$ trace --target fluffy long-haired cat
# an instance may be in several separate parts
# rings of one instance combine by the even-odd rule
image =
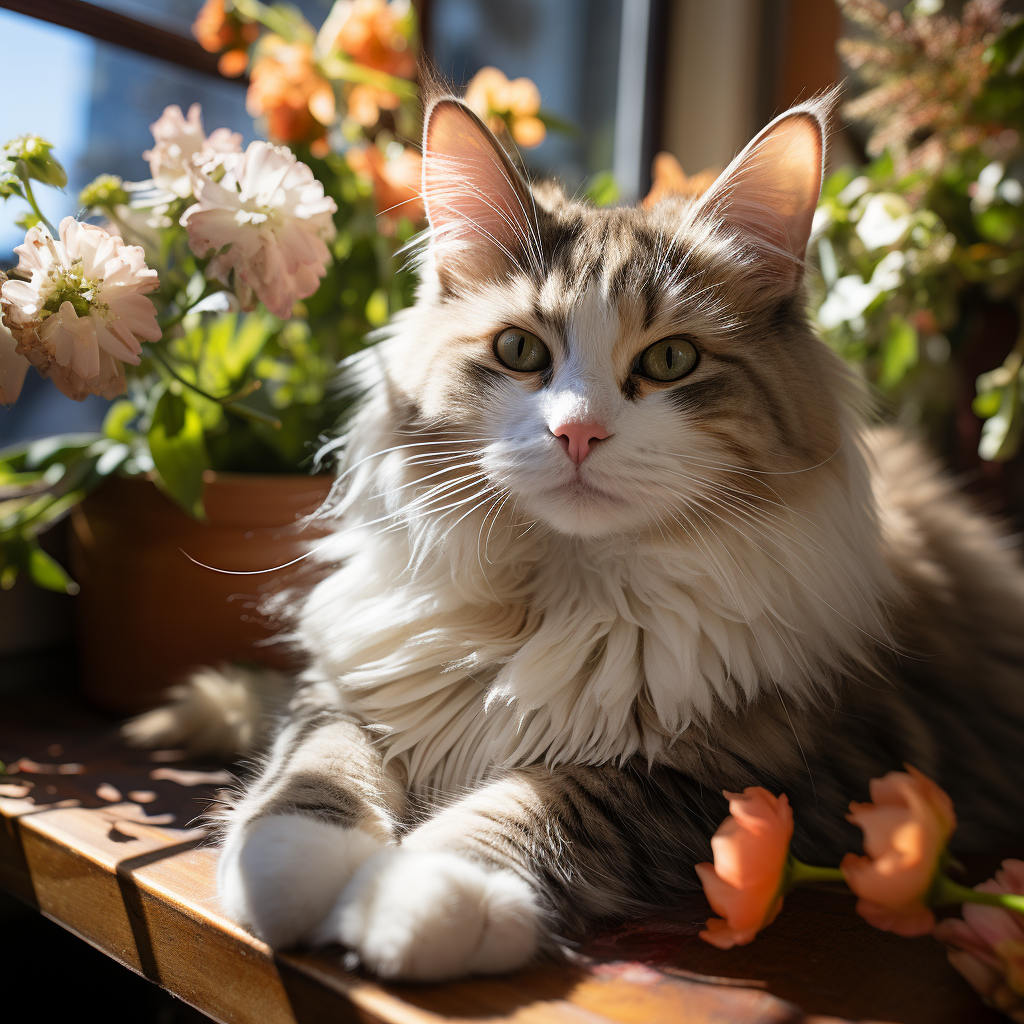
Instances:
[[[862,392],[852,375],[809,328],[802,290],[804,259],[822,173],[824,104],[800,105],[769,124],[700,198],[665,200],[653,208],[595,209],[548,184],[530,187],[481,121],[458,100],[442,97],[429,108],[424,136],[424,196],[431,224],[416,304],[346,370],[364,395],[349,427],[331,509],[335,530],[314,554],[325,574],[290,610],[309,666],[260,769],[228,813],[217,887],[226,911],[274,945],[342,943],[380,975],[424,980],[511,969],[599,921],[671,906],[695,887],[694,868],[726,810],[720,790],[759,785],[787,793],[797,813],[796,855],[829,863],[857,842],[842,813],[872,777],[908,761],[943,784],[958,803],[961,845],[994,843],[1024,821],[1024,574],[1002,536],[967,507],[915,447],[864,428]]]

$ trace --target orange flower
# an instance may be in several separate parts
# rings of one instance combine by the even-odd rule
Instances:
[[[224,51],[218,63],[218,70],[227,77],[237,77],[243,73],[248,63],[248,47],[259,37],[259,29],[255,24],[244,22],[236,15],[226,11],[225,0],[207,0],[199,12],[192,26],[193,34],[203,48],[212,54]]]
[[[537,115],[541,106],[540,92],[534,82],[524,77],[511,81],[498,68],[484,66],[473,78],[467,87],[464,101],[497,133],[507,129],[518,145],[528,149],[538,145],[545,139],[546,131],[544,123]]]
[[[358,124],[367,128],[373,127],[379,121],[381,109],[395,110],[400,104],[400,98],[393,93],[375,86],[364,84],[356,84],[351,87],[347,99],[347,113]]]
[[[876,927],[906,936],[926,935],[935,925],[934,913],[925,905],[949,839],[956,827],[956,819],[951,800],[943,790],[919,771],[906,764],[907,773],[893,772],[870,782],[871,803],[851,803],[848,819],[863,830],[866,856],[847,854],[839,865],[848,886],[858,897],[857,912]]]
[[[701,195],[714,183],[718,173],[715,169],[710,168],[691,176],[686,175],[679,161],[671,153],[659,152],[652,161],[652,186],[642,203],[643,208],[650,208],[663,199],[670,196],[690,198]]]
[[[1024,1024],[1024,917],[1009,910],[998,907],[964,903],[962,911],[964,919],[950,918],[939,922],[931,934],[949,947],[947,955],[951,964],[973,987],[987,1004],[1003,1012],[1014,1020]],[[1017,860],[1005,860],[994,878],[975,886],[978,892],[1024,894],[1024,862]]]
[[[354,171],[370,179],[373,183],[376,203],[382,234],[393,234],[400,218],[405,217],[415,222],[424,218],[424,208],[420,192],[421,182],[421,156],[414,150],[406,148],[397,156],[387,160],[376,145],[370,144],[364,148],[350,150],[347,155],[348,162]]]
[[[268,138],[277,143],[307,142],[317,148],[324,138],[327,126],[333,123],[336,114],[334,93],[331,84],[317,72],[311,45],[299,42],[289,43],[276,35],[266,35],[263,40],[252,68],[246,103],[247,110],[252,117],[264,117]]]
[[[410,12],[408,3],[401,0],[338,0],[321,30],[318,42],[326,51],[337,49],[348,55],[356,62],[394,76],[409,78],[415,73],[415,55],[408,37]]]
[[[793,815],[785,794],[776,797],[761,787],[747,787],[741,795],[726,792],[730,813],[711,840],[715,864],[703,863],[695,866],[712,909],[722,917],[708,919],[707,930],[700,933],[702,939],[722,949],[750,943],[758,932],[774,920],[781,909],[789,847],[793,832]]]

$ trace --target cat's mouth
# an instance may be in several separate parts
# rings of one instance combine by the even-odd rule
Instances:
[[[615,495],[603,490],[584,480],[581,476],[577,476],[565,484],[552,489],[552,493],[587,499],[599,499],[612,502],[619,503],[620,499]]]

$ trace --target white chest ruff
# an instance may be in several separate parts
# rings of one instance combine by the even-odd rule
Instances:
[[[585,546],[558,537],[510,569],[447,553],[409,572],[409,543],[402,533],[361,537],[357,530],[344,541],[344,565],[314,589],[304,609],[299,631],[320,672],[339,683],[349,707],[380,734],[386,759],[400,757],[408,766],[410,786],[449,789],[478,779],[490,766],[532,763],[600,763],[639,754],[655,761],[697,718],[709,719],[718,707],[737,709],[767,682],[799,700],[809,696],[830,667],[862,645],[872,610],[849,573],[832,555],[813,564],[780,548],[720,536],[696,551],[648,544]],[[484,572],[493,601],[468,601],[459,573]]]

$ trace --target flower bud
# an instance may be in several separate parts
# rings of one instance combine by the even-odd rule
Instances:
[[[51,154],[53,145],[38,135],[26,134],[4,143],[2,152],[4,157],[13,163],[15,172],[21,177],[31,178],[58,188],[65,188],[68,180],[66,171],[60,162]]]
[[[129,201],[129,196],[123,187],[123,182],[121,178],[110,174],[101,174],[81,190],[79,197],[80,204],[85,207],[104,207],[108,208],[120,205],[126,205]]]

